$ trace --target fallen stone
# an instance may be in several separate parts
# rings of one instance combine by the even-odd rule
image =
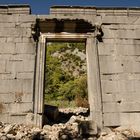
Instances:
[[[0,138],[0,140],[8,140],[8,137],[6,135],[2,135]]]
[[[9,124],[11,125],[7,125],[3,130],[3,132],[7,134],[12,130],[13,126],[14,125]]]

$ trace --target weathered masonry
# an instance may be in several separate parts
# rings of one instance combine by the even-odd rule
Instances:
[[[100,129],[105,126],[125,126],[135,128],[140,130],[140,52],[140,8],[121,8],[83,7],[55,6],[50,9],[50,15],[41,16],[31,15],[30,8],[28,5],[5,5],[0,7],[0,121],[8,123],[24,123],[42,126],[43,118],[43,104],[44,82],[44,71],[45,45],[47,41],[59,41],[57,40],[66,41],[86,41],[86,48],[88,76],[88,88],[91,124],[93,125],[93,129],[96,131],[97,127]]]

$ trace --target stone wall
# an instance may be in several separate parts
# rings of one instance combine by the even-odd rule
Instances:
[[[36,23],[35,22],[36,17],[28,14],[31,12],[29,6],[20,6],[22,7],[14,6],[13,7],[7,6],[0,6],[0,121],[13,123],[11,122],[21,122],[19,123],[25,122],[25,117],[27,113],[32,112],[33,112],[33,80],[34,76],[35,52],[35,45],[31,32],[31,26]]]
[[[51,8],[51,15],[57,16],[63,16],[66,18],[67,16],[81,18],[87,20],[91,23],[96,25],[101,26],[103,33],[102,41],[97,43],[98,50],[99,64],[102,95],[102,103],[103,125],[106,126],[127,126],[136,128],[140,129],[139,125],[140,121],[140,93],[139,95],[140,89],[140,30],[140,8],[111,8],[79,7],[63,7],[55,6]]]
[[[96,27],[100,27],[103,33],[102,40],[98,41],[97,45],[92,47],[97,47],[98,58],[99,62],[99,74],[101,86],[101,99],[103,126],[126,126],[138,128],[140,129],[139,122],[140,124],[140,93],[140,43],[140,8],[106,8],[84,7],[56,7],[51,7],[50,16],[38,16],[38,18],[52,19],[56,18],[63,19],[84,19]],[[32,28],[36,23],[36,15],[30,15],[30,7],[27,5],[7,5],[5,6],[0,6],[0,121],[8,122],[25,123],[27,114],[34,113],[35,93],[34,90],[35,75],[36,45],[32,35]],[[44,97],[39,97],[37,100]],[[42,109],[41,105],[38,106]]]

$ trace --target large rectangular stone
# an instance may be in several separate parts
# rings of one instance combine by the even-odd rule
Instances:
[[[22,88],[23,82],[22,80],[18,80],[14,79],[15,80],[0,80],[0,84],[1,82],[0,87],[0,93],[9,93],[18,92],[22,92]]]
[[[14,54],[15,52],[15,43],[8,43],[4,42],[6,43],[1,43],[0,46],[0,53],[3,54]]]
[[[23,61],[24,65],[24,71],[27,72],[31,72],[35,71],[35,60],[25,60]]]
[[[103,111],[104,113],[108,113],[123,112],[136,112],[140,111],[140,102],[123,102],[123,100],[115,102],[104,102],[103,105]]]
[[[140,62],[132,61],[125,61],[123,65],[124,65],[124,72],[129,73],[140,73]]]
[[[4,37],[2,36],[9,37],[13,36],[17,37],[22,36],[27,37],[31,37],[32,36],[31,33],[31,28],[15,27],[17,28],[8,28],[7,26],[6,31],[4,27],[3,29],[1,26],[0,31],[0,37]]]
[[[5,43],[7,39],[6,37],[0,37],[0,43]]]
[[[14,96],[13,104],[14,102],[19,103],[28,103],[33,101],[33,93],[32,92],[28,93],[30,92],[25,92],[25,90],[22,91],[24,92],[19,92],[11,93],[12,96]]]
[[[111,38],[109,39],[113,38],[111,39],[116,38],[124,39],[122,38],[129,39],[139,39],[140,37],[140,33],[139,35],[140,29],[134,30],[130,30],[124,29],[126,30],[119,30],[121,29],[117,30],[105,29],[103,29],[104,34],[103,38]]]
[[[9,104],[9,113],[13,114],[18,113],[28,113],[33,111],[33,103],[31,102],[27,103],[15,103]]]
[[[104,39],[103,40],[104,45],[105,44],[104,46],[108,45],[106,46],[111,45],[115,45],[113,44],[120,45],[139,45],[140,43],[140,39],[134,39],[120,38],[113,38],[115,39],[107,38],[109,39],[106,38]],[[98,43],[101,44],[103,43]]]
[[[9,123],[10,117],[9,118],[9,113],[4,113],[0,114],[0,121],[5,123]]]
[[[127,24],[129,25],[123,24],[111,24],[109,25],[103,25],[102,28],[106,29],[117,30],[121,29],[122,30],[127,30],[125,29],[130,30],[135,30],[140,29],[140,25],[135,25]]]
[[[15,61],[21,61],[26,60],[24,61],[28,60],[32,60],[33,61],[34,60],[35,62],[35,54],[28,54],[24,53],[22,54],[18,53],[18,54],[8,56],[8,60]],[[1,55],[0,57],[1,59]],[[3,56],[2,55],[2,57],[3,57]]]
[[[6,72],[13,72],[11,73],[20,72],[33,72],[35,68],[34,67],[35,63],[34,65],[35,61],[34,63],[35,60],[22,60],[24,61],[20,60],[16,60],[18,61],[15,60],[13,61],[8,61],[6,64]]]
[[[103,116],[104,126],[120,126],[121,125],[120,118],[120,113],[104,113]]]
[[[0,102],[0,114],[4,114],[9,112],[9,104],[7,104]]]
[[[139,98],[140,100],[140,96],[139,92],[125,92],[127,93],[122,92],[118,92],[114,93],[116,92],[112,93],[114,92],[108,94],[106,93],[102,94],[102,98],[103,102],[140,102],[140,101]]]
[[[11,80],[15,79],[15,75],[10,72],[2,72],[4,73],[0,73],[0,79],[3,80]]]
[[[10,72],[14,73],[19,72],[24,72],[24,65],[23,61],[7,61],[6,68],[6,72]]]
[[[101,80],[102,91],[104,95],[106,93],[108,94],[114,92],[139,92],[140,90],[140,81],[138,80],[119,80],[115,81],[109,80]]]
[[[140,128],[139,124],[140,122],[140,118],[139,120],[140,116],[140,113],[134,112],[136,113],[107,113],[103,114],[104,122],[104,126],[121,126],[121,125],[128,128],[129,129],[131,128],[135,130],[139,130]]]
[[[114,44],[108,43],[109,44],[100,43],[98,44],[99,54],[100,55],[119,55],[117,56],[122,55],[126,55],[124,56],[131,55],[140,55],[140,48],[138,44],[137,45],[135,44],[124,45],[118,44],[114,41]]]
[[[119,92],[118,86],[119,88],[119,82],[117,81],[101,80],[102,94],[109,94],[113,92]]]
[[[35,15],[23,15],[18,17],[18,22],[21,23],[25,23],[30,22],[31,24],[31,22],[34,23],[35,23],[37,16]]]
[[[24,78],[22,86],[23,90],[23,93],[26,94],[32,94],[33,92],[33,79],[28,80],[30,79],[26,80]]]
[[[25,124],[26,122],[26,114],[22,113],[24,114],[18,113],[20,114],[10,114],[9,117],[10,118],[8,122],[8,123],[12,123],[13,125],[13,123],[20,124]],[[4,120],[4,122],[5,122],[5,121]]]
[[[34,54],[35,52],[35,44],[31,43],[16,43],[16,52],[18,53],[25,54],[23,53],[28,54]]]
[[[19,21],[18,20],[19,16],[17,15],[0,15],[0,20],[1,18],[0,23],[12,23],[10,22],[14,23]]]
[[[6,61],[2,60],[0,60],[0,73],[4,73],[6,70]]]
[[[115,74],[101,74],[100,78],[101,76],[101,80],[109,80],[107,81],[111,80],[113,81],[124,80],[140,80],[140,73],[119,73]]]
[[[5,23],[1,23],[0,21],[0,29],[2,27],[3,28],[7,28],[12,27],[10,28],[15,27],[15,23],[7,23],[9,22]]]
[[[34,75],[34,73],[32,72],[20,72],[18,73],[17,74],[17,79],[33,79]]]
[[[138,17],[136,17],[132,16],[134,17],[124,16],[106,16],[102,17],[102,23],[115,24],[140,24],[139,20],[140,18]]]
[[[3,103],[11,103],[15,101],[15,97],[14,93],[9,93],[3,94],[5,93],[0,93],[0,102]],[[10,98],[9,99],[9,97],[10,97]]]
[[[107,59],[111,57],[105,57],[107,56],[103,57],[105,59],[102,59],[102,57],[99,58],[100,70],[100,72],[105,74],[106,73],[107,74],[108,73],[112,74],[110,73],[122,73],[123,71],[123,66],[120,64],[122,64],[121,61],[119,61],[115,60],[115,56],[110,58],[114,58],[109,60],[110,59]]]

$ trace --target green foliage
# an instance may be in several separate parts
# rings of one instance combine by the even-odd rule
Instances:
[[[70,52],[74,51],[75,47],[76,48],[80,49],[78,50],[84,52],[85,50],[84,46],[85,47],[83,43],[52,43],[47,46],[46,62],[45,77],[45,102],[48,103],[54,103],[55,100],[59,107],[60,106],[59,101],[62,103],[63,102],[65,102],[66,104],[63,106],[67,106],[67,103],[69,103],[73,103],[76,98],[79,97],[87,99],[87,83],[86,70],[80,73],[80,71],[78,76],[75,76],[71,73],[73,73],[73,70],[76,66],[81,65],[85,62],[84,61],[80,59],[80,57],[73,54],[72,53],[66,53],[67,50],[70,50]],[[74,66],[69,66],[72,64]],[[70,69],[73,68],[72,70],[67,70]],[[68,65],[65,64],[67,63]],[[62,65],[63,63],[63,67]]]

